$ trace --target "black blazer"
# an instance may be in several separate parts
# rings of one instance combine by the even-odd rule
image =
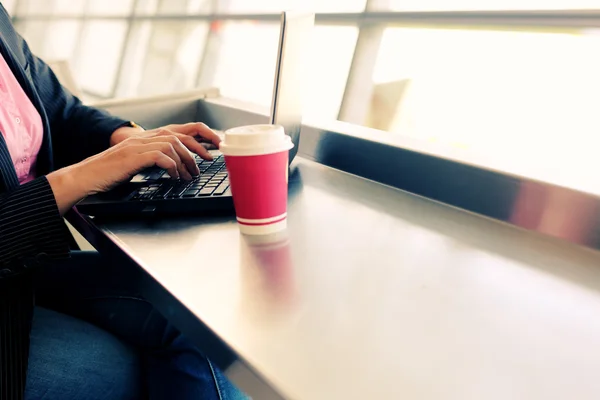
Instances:
[[[0,3],[0,52],[37,110],[41,116],[44,129],[43,143],[37,159],[37,179],[20,186],[4,137],[0,134],[0,399],[17,399],[22,397],[28,358],[29,335],[33,305],[33,289],[31,281],[31,270],[37,267],[43,267],[44,260],[68,258],[71,237],[59,213],[51,187],[44,175],[55,169],[78,162],[109,147],[110,134],[128,122],[96,109],[85,106],[61,85],[49,67],[32,53],[23,38],[14,30],[9,16]]]

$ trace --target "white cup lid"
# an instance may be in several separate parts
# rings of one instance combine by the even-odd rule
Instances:
[[[236,155],[240,156],[253,155],[269,154],[291,149],[293,145],[289,136],[285,135],[284,128],[278,125],[263,124],[261,125],[250,125],[233,128],[225,131],[223,140],[220,145],[220,151],[226,155]]]

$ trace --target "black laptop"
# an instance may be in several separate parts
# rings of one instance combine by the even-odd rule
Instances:
[[[203,213],[221,211],[233,211],[233,202],[223,155],[217,150],[210,150],[214,160],[208,161],[196,156],[196,161],[201,174],[191,181],[171,179],[165,170],[156,167],[144,170],[129,181],[108,192],[91,196],[78,203],[76,207],[80,213],[97,216],[177,214]],[[306,43],[310,41],[314,18],[314,14],[293,14],[285,11],[282,15],[280,36],[271,111],[271,123],[282,125],[286,133],[291,136],[294,146],[290,151],[290,164],[298,151],[302,114],[302,69],[305,59]]]

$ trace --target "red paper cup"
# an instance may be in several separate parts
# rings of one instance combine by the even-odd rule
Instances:
[[[293,146],[290,138],[285,135],[283,127],[275,125],[251,125],[231,129],[225,132],[220,148],[225,157],[237,219],[242,233],[252,235],[260,235],[273,233],[285,229],[287,225],[288,157],[288,152]]]

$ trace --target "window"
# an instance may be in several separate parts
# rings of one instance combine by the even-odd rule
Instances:
[[[277,13],[286,10],[296,10],[318,12],[324,13],[327,12],[359,12],[365,9],[366,0],[255,0],[251,1],[245,0],[229,0],[222,2],[218,2],[220,11],[232,13]]]
[[[577,9],[594,9],[600,7],[600,0],[503,0],[499,1],[481,0],[390,0],[392,10],[399,11],[428,11],[451,10],[554,10]]]
[[[69,20],[61,21],[39,21],[33,20],[24,22],[17,26],[32,48],[32,51],[37,55],[48,61],[59,60],[71,60],[74,54],[77,42],[77,38],[80,32],[82,26],[80,21]]]
[[[89,92],[93,95],[104,97],[112,96],[113,87],[117,74],[127,28],[127,23],[119,21],[100,20],[87,22],[81,33],[78,56],[74,63],[75,78],[84,90]]]
[[[87,4],[86,13],[93,15],[127,15],[131,13],[133,4],[133,0],[88,0]]]
[[[10,15],[14,13],[15,6],[16,4],[16,0],[4,0],[2,3],[2,4]]]
[[[146,23],[136,24],[130,37],[129,50],[134,57],[127,57],[123,69],[125,76],[121,79],[122,83],[118,93],[125,96],[145,96],[191,89],[195,87],[201,58],[204,52],[204,48],[208,31],[208,24],[195,22],[182,23],[178,22],[158,22]],[[128,85],[128,93],[124,89],[124,85]],[[143,42],[144,46],[140,46]]]
[[[308,65],[307,72],[307,87],[304,96],[304,115],[307,120],[336,120],[339,112],[358,34],[358,29],[354,27],[332,26],[315,26],[310,56],[307,61]]]
[[[597,151],[600,146],[600,121],[597,117],[597,106],[600,102],[600,55],[597,50],[600,46],[600,36],[596,31],[578,30],[550,32],[390,28],[384,33],[373,79],[374,89],[369,125],[398,134],[407,135],[504,160],[514,165],[519,164],[528,170],[534,167],[559,178],[568,175],[569,179],[600,167]]]
[[[218,21],[212,24],[211,29],[213,36],[212,52],[207,54],[208,62],[214,63],[214,67],[206,70],[214,73],[213,77],[206,76],[201,79],[207,84],[220,88],[223,95],[265,106],[269,106],[272,93],[279,35],[279,29],[278,24],[249,22],[222,22]]]
[[[212,10],[214,1],[212,0],[173,0],[169,1],[149,0],[138,0],[136,8],[136,13],[139,15],[154,14],[190,14],[207,13]]]
[[[33,0],[16,0],[12,3],[16,6],[15,11],[20,15],[80,15],[84,12],[85,4],[85,0],[49,0],[45,1]],[[7,2],[3,1],[4,5]]]
[[[224,96],[230,97],[268,107],[271,103],[279,36],[279,25],[252,22],[213,23],[214,45],[215,52],[207,55],[208,59],[215,60],[213,80],[201,82],[201,86],[214,86],[219,88]],[[305,116],[314,119],[335,119],[339,110],[358,32],[355,27],[317,26],[314,30],[311,52],[307,58],[307,85],[305,95]]]

